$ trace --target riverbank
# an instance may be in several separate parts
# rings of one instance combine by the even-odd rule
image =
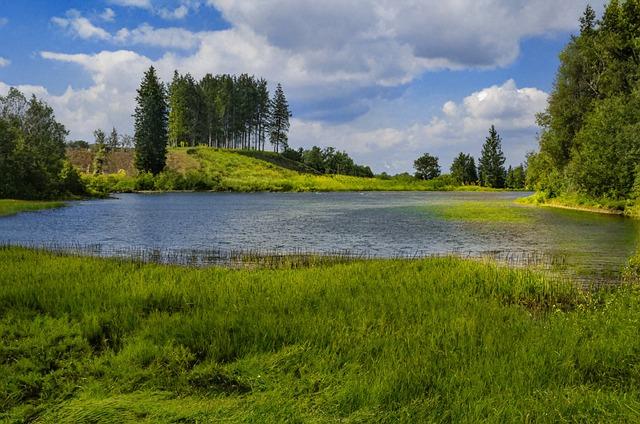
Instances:
[[[541,193],[537,193],[533,195],[518,200],[517,203],[548,207],[575,210],[595,213],[625,216],[640,218],[640,210],[636,202],[629,200],[622,200],[616,201],[604,199],[592,199],[577,195],[564,195],[550,198]]]
[[[506,269],[492,264],[449,258],[405,261],[379,260],[297,269],[261,270],[191,269],[172,266],[144,265],[117,260],[63,257],[14,247],[0,249],[0,419],[8,421],[68,422],[179,421],[281,422],[285,421],[422,422],[446,419],[456,422],[558,421],[577,418],[586,421],[637,421],[640,417],[640,365],[638,357],[637,323],[640,319],[640,294],[634,286],[589,293],[531,271]]]
[[[13,215],[21,212],[34,211],[63,207],[66,203],[59,201],[32,201],[22,200],[4,199],[0,199],[0,217]]]

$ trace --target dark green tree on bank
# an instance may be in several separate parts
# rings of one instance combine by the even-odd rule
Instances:
[[[481,185],[494,188],[504,188],[505,185],[506,171],[504,167],[505,157],[502,151],[501,138],[492,124],[489,134],[483,146],[478,168],[479,172],[479,178]]]
[[[526,172],[524,166],[522,164],[512,168],[510,165],[507,171],[505,183],[505,187],[507,188],[519,190],[524,189],[526,184]]]
[[[272,107],[270,125],[270,142],[274,147],[274,151],[279,152],[281,148],[285,150],[288,145],[288,133],[290,126],[289,119],[292,115],[281,84],[278,84],[272,102]]]
[[[580,34],[573,37],[560,55],[560,64],[546,110],[538,116],[538,122],[542,129],[539,141],[540,151],[528,158],[527,179],[529,185],[552,196],[572,191],[589,197],[619,199],[635,197],[634,183],[638,178],[640,156],[640,56],[640,0],[612,0],[605,8],[603,16],[598,20],[592,7],[587,7],[580,21]]]
[[[142,172],[150,172],[156,175],[165,168],[168,137],[167,132],[167,106],[165,88],[158,78],[154,68],[150,67],[144,76],[136,98],[137,104],[134,115],[135,141],[135,164],[137,169]]]
[[[474,158],[470,155],[461,152],[454,160],[450,169],[451,175],[455,182],[462,185],[475,184],[478,180],[477,170]]]
[[[415,176],[419,179],[426,180],[430,180],[440,176],[441,171],[440,167],[438,163],[438,158],[427,153],[426,153],[414,161],[414,167],[416,171]]]

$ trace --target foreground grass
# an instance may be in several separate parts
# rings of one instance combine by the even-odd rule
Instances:
[[[10,422],[345,422],[503,422],[524,421],[637,422],[640,417],[640,294],[634,286],[590,294],[531,272],[508,270],[487,264],[450,258],[412,261],[373,261],[291,270],[263,270],[189,269],[96,259],[60,257],[16,248],[0,249],[0,420]]]
[[[22,200],[0,199],[0,216],[4,216],[13,215],[21,212],[30,211],[34,211],[46,209],[56,208],[64,206],[64,202],[48,201],[30,201]]]

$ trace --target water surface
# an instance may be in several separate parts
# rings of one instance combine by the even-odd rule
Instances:
[[[520,193],[380,192],[352,193],[203,193],[123,194],[114,199],[73,202],[65,208],[18,215],[0,219],[0,242],[33,245],[61,244],[98,245],[108,248],[209,249],[331,252],[345,250],[383,257],[460,252],[470,254],[492,251],[532,251],[566,255],[571,263],[580,267],[599,267],[620,268],[636,248],[639,231],[637,222],[626,218],[573,211],[519,206],[510,201],[527,194]],[[479,221],[444,219],[429,206],[445,208],[462,203],[488,201],[510,208],[527,208],[526,219],[517,222]]]

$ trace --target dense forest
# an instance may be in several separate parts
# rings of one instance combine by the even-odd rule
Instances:
[[[603,16],[598,20],[593,8],[588,7],[580,20],[580,34],[573,37],[560,56],[560,65],[546,111],[537,117],[542,129],[539,142],[539,152],[529,156],[527,178],[529,185],[551,197],[573,193],[581,196],[615,200],[636,198],[640,193],[640,3],[636,0],[619,1],[613,0],[605,7]]]
[[[272,144],[274,151],[279,151],[287,147],[287,134],[291,113],[282,86],[278,83],[274,96],[270,98],[267,80],[244,74],[239,76],[206,74],[200,81],[196,81],[190,74],[181,75],[176,71],[168,88],[168,134],[170,146],[189,146],[206,145],[210,147],[265,150],[266,139]]]

